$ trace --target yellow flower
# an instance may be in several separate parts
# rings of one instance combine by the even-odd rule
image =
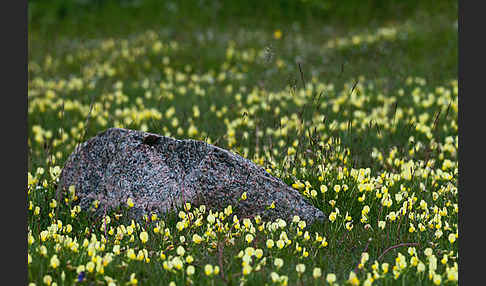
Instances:
[[[178,246],[177,251],[176,249],[176,253],[180,256],[183,256],[185,254],[185,250],[183,246]]]
[[[300,221],[300,217],[298,215],[294,215],[292,221],[294,223],[298,223]]]
[[[45,275],[43,278],[43,280],[44,284],[49,285],[51,285],[52,281],[52,277],[49,275]]]
[[[270,277],[271,275],[272,282],[277,283],[275,282],[279,282],[280,278],[278,274],[279,273],[273,272],[271,272]]]
[[[274,260],[274,264],[278,269],[282,267],[284,263],[284,262],[281,258],[277,258]]]
[[[326,185],[321,185],[320,188],[321,193],[323,193],[327,192],[328,189]]]
[[[458,274],[457,269],[451,268],[447,268],[446,273],[447,271],[447,279],[450,281],[457,281],[458,279]]]
[[[266,242],[267,249],[268,248],[270,249],[273,248],[274,244],[274,241],[272,239],[268,239]]]
[[[350,217],[347,211],[346,213],[345,217],[345,221],[351,221],[352,219],[351,215]]]
[[[430,255],[432,256],[428,257],[429,263],[429,272],[434,272],[437,268],[437,259],[434,255]]]
[[[433,278],[433,283],[436,285],[440,285],[442,280],[440,275],[436,274],[435,274]]]
[[[195,272],[195,267],[193,265],[189,265],[187,268],[186,272],[188,276],[190,276],[194,274]]]
[[[172,117],[173,114],[174,116],[175,112],[175,108],[172,106],[166,110],[165,116],[168,118]]]
[[[361,258],[361,264],[365,264],[369,259],[369,254],[367,252],[363,252]]]
[[[387,263],[383,263],[381,267],[382,267],[382,270],[385,275],[387,273],[389,268],[389,264]]]
[[[58,255],[53,255],[50,260],[50,266],[55,269],[56,268],[59,266],[60,262],[57,256]]]
[[[244,276],[245,276],[251,273],[252,272],[252,268],[249,264],[245,264],[243,267],[243,268],[242,272]]]
[[[387,216],[387,218],[391,221],[395,221],[396,217],[397,217],[395,212],[391,211],[393,212],[390,212]]]
[[[290,156],[296,153],[296,152],[295,148],[291,147],[290,146],[287,150],[287,155]],[[292,184],[292,187],[299,189],[304,187],[304,186],[299,180],[298,183],[296,183]]]
[[[173,258],[172,263],[174,267],[178,270],[182,269],[183,265],[183,261],[181,260],[179,256],[177,256]]]
[[[198,244],[202,242],[202,237],[197,234],[194,234],[192,238],[193,242],[196,242],[194,243]]]
[[[425,231],[425,226],[421,223],[420,222],[418,226],[419,228],[419,229],[421,232]]]
[[[43,256],[47,256],[47,248],[43,245],[42,245],[39,250],[40,254]]]
[[[136,259],[135,251],[134,250],[130,248],[131,249],[128,249],[126,254],[128,258],[133,260]]]
[[[416,253],[416,248],[414,247],[409,247],[408,250],[409,255],[414,256]]]
[[[334,191],[337,193],[339,193],[341,189],[341,186],[339,185],[335,185],[334,187]]]
[[[130,275],[130,279],[129,283],[132,285],[137,285],[138,283],[138,281],[135,276],[135,273],[133,273]]]
[[[273,35],[276,40],[277,38],[277,40],[281,38],[282,37],[282,33],[280,29],[276,29],[278,30],[275,30]]]
[[[33,176],[32,175],[29,171],[28,173],[28,186],[31,186],[37,182],[37,179]]]
[[[347,222],[345,226],[348,231],[351,231],[353,227],[353,226],[352,222]]]
[[[337,216],[336,212],[331,212],[331,214],[329,215],[329,219],[332,223],[333,222],[336,220],[336,216]]]
[[[75,187],[74,185],[70,185],[68,189],[71,197],[73,200],[76,195],[75,192]]]
[[[281,277],[280,275],[280,280],[279,280],[281,285],[283,286],[287,286],[288,284],[288,276],[284,275],[282,275]]]
[[[327,242],[325,237],[324,237],[321,243],[322,248],[323,247],[326,247],[328,244],[328,242]]]
[[[211,224],[212,224],[214,223],[216,218],[211,214],[210,213],[207,217],[207,221]]]
[[[298,226],[300,229],[304,229],[306,226],[306,222],[302,220],[300,222],[299,220]]]
[[[359,280],[356,275],[353,271],[351,271],[348,278],[348,282],[353,285],[359,285]]]
[[[421,272],[425,271],[425,264],[421,262],[420,261],[417,267],[417,271],[419,272]]]
[[[411,265],[413,266],[417,266],[419,262],[418,258],[416,257],[418,256],[412,256],[410,262],[411,260]]]
[[[164,269],[169,271],[173,268],[172,261],[164,261],[162,265]]]
[[[255,249],[252,247],[247,247],[244,252],[245,255],[248,256],[249,259],[252,255],[253,256]]]
[[[378,223],[378,227],[382,229],[384,229],[386,224],[386,222],[384,221],[379,221]]]
[[[243,194],[241,196],[241,200],[246,200],[247,198],[247,192],[243,192]]]
[[[182,231],[185,227],[185,223],[183,221],[179,221],[178,223],[177,221],[176,228],[180,231]]]
[[[191,263],[194,261],[194,258],[190,255],[186,257],[186,262],[190,264]]]
[[[127,202],[128,207],[131,208],[134,206],[134,202],[133,202],[132,198],[128,198],[126,204]]]
[[[448,240],[449,240],[451,244],[455,242],[456,238],[455,234],[451,233],[450,235],[449,233]]]
[[[57,204],[56,200],[52,199],[49,205],[51,208],[56,208]]]
[[[446,263],[447,265],[448,258],[449,257],[445,254],[444,253],[442,260],[441,258],[441,263],[445,265]]]
[[[246,239],[247,243],[251,243],[252,242],[254,238],[253,239],[253,235],[249,234],[248,233],[245,237],[245,241]]]
[[[435,232],[435,236],[438,240],[442,235],[443,234],[442,230],[440,230],[440,229]]]
[[[120,253],[120,245],[114,245],[113,248],[113,252],[114,254],[119,255]]]
[[[157,214],[155,213],[154,212],[151,216],[151,220],[154,221],[156,221],[158,218]]]
[[[93,261],[89,261],[86,265],[86,270],[91,273],[91,271],[92,273],[95,267],[95,265]]]
[[[259,260],[263,255],[263,250],[261,249],[256,249],[255,251],[255,255]]]
[[[304,236],[304,240],[306,241],[310,239],[310,235],[309,235],[308,231],[305,231]]]
[[[127,226],[126,229],[127,234],[130,235],[133,233],[133,228],[130,224],[130,226]]]
[[[166,255],[164,254],[162,250],[160,252],[160,257],[163,261],[164,260],[166,259]]]
[[[333,273],[328,273],[326,276],[326,281],[330,284],[334,283],[336,280],[336,275]]]
[[[228,216],[232,214],[232,207],[230,204],[228,207],[224,209],[224,212],[226,216]]]
[[[365,200],[366,196],[366,194],[361,195],[363,196],[358,197],[358,201],[360,202],[363,202]]]
[[[204,271],[207,276],[211,276],[213,273],[213,266],[209,264],[206,264],[204,268]]]
[[[44,241],[42,242],[46,241],[49,236],[49,233],[46,229],[44,232],[43,230],[40,234],[41,241]]]
[[[408,231],[411,233],[415,232],[416,229],[415,228],[413,224],[411,223],[410,222],[410,226]]]
[[[433,253],[432,249],[431,248],[427,248],[424,250],[424,254],[428,257],[430,257]]]
[[[180,211],[178,215],[179,218],[181,219],[185,219],[186,217],[186,213],[184,211]]]
[[[141,243],[146,243],[148,240],[148,233],[146,231],[142,231],[144,232],[141,232],[139,236],[141,241],[143,242]]]
[[[300,275],[305,272],[305,264],[297,264],[296,266],[296,270],[298,273]]]
[[[244,228],[250,229],[250,228],[252,225],[251,220],[247,218],[243,219],[243,225],[246,227]]]
[[[188,130],[188,135],[191,137],[193,137],[198,134],[198,130],[197,130],[196,126],[195,126],[192,124],[191,124]]]

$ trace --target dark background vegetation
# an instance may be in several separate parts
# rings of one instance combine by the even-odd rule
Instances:
[[[411,74],[425,78],[431,83],[437,83],[457,77],[458,55],[458,40],[457,31],[449,28],[458,18],[458,1],[405,0],[373,0],[369,1],[353,0],[328,1],[322,0],[288,0],[272,1],[250,0],[241,1],[201,0],[189,1],[155,0],[28,0],[28,14],[29,60],[37,55],[42,56],[53,49],[61,39],[73,39],[80,40],[107,37],[122,37],[149,29],[170,29],[170,37],[176,40],[190,42],[194,37],[195,31],[203,31],[208,28],[220,33],[230,33],[239,29],[272,31],[279,29],[290,36],[295,36],[289,32],[294,31],[308,40],[314,42],[324,41],[322,31],[335,31],[324,36],[348,36],[352,31],[398,25],[411,20],[417,24],[418,29],[405,39],[401,39],[374,49],[380,51],[380,71],[386,74],[392,72],[398,76]],[[351,63],[353,68],[347,76],[354,77],[360,74],[367,74],[376,61],[368,50],[355,50],[342,50],[333,56],[336,65],[346,62]],[[394,70],[390,71],[389,65],[393,65]]]
[[[424,12],[432,16],[439,14],[452,19],[457,19],[457,1],[401,0],[373,0],[369,1],[351,0],[332,1],[318,0],[289,0],[271,1],[249,0],[245,1],[199,0],[163,1],[157,0],[29,0],[29,30],[37,32],[54,32],[90,36],[105,32],[116,33],[127,33],[145,26],[150,27],[154,25],[173,25],[174,29],[186,29],[196,25],[217,25],[222,29],[233,25],[284,26],[297,22],[307,27],[325,22],[337,24],[344,27],[352,27],[370,25],[376,23],[400,21],[412,17],[418,12]]]

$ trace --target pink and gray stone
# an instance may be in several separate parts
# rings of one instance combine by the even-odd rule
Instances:
[[[134,205],[130,210],[130,216],[138,219],[153,212],[164,213],[181,208],[186,201],[195,206],[203,205],[214,210],[221,210],[231,204],[237,217],[251,217],[259,215],[265,220],[272,220],[279,218],[289,221],[295,214],[309,223],[324,219],[325,215],[318,209],[306,201],[298,191],[288,186],[281,180],[272,176],[261,167],[239,155],[201,141],[191,140],[179,140],[151,133],[118,128],[110,128],[81,144],[70,156],[66,162],[59,180],[58,191],[64,194],[71,185],[75,186],[80,205],[83,210],[89,209],[95,199],[99,201],[99,206],[95,213],[101,214],[108,210],[126,206],[127,198],[132,198]],[[241,195],[247,191],[247,200],[240,200]],[[276,208],[269,208],[273,201]]]

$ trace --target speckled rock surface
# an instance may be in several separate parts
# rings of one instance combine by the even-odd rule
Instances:
[[[132,217],[139,218],[152,212],[165,213],[188,202],[195,207],[203,204],[214,210],[221,210],[231,203],[234,211],[239,217],[251,217],[259,214],[263,219],[272,220],[279,218],[290,220],[295,214],[309,223],[326,218],[324,214],[305,200],[302,195],[279,179],[272,176],[261,167],[239,155],[201,141],[191,140],[180,140],[140,131],[116,128],[111,128],[84,142],[70,155],[61,173],[58,188],[59,193],[64,195],[70,185],[75,186],[80,205],[83,210],[89,209],[95,199],[99,200],[98,214],[125,204],[129,196],[134,202],[134,207],[130,209]],[[239,200],[243,192],[247,192],[247,200]],[[275,209],[268,208],[274,201]]]

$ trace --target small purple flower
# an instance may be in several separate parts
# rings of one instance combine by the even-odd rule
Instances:
[[[82,282],[84,280],[85,276],[85,272],[83,271],[79,273],[77,280],[78,282]]]

